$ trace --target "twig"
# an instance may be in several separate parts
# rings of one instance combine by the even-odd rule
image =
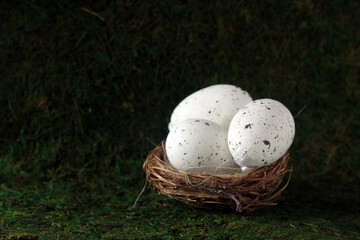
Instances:
[[[91,14],[95,16],[102,21],[105,22],[105,19],[97,13],[93,11],[83,7],[81,7],[81,11],[82,9],[83,11]]]

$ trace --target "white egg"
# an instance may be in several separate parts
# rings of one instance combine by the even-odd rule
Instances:
[[[240,88],[232,85],[224,84],[220,84],[218,85],[213,85],[202,89],[190,95],[180,102],[174,110],[171,116],[171,120],[169,126],[169,130],[174,125],[184,120],[195,118],[209,120],[228,130],[232,117],[244,106],[253,100],[248,93]]]
[[[281,103],[275,100],[269,99],[259,99],[248,104],[235,115],[230,124],[228,135],[228,145],[236,163],[242,167],[246,167],[253,168],[271,164],[282,157],[290,147],[293,141],[295,133],[295,123],[291,112]]]
[[[222,174],[241,170],[234,161],[227,145],[227,131],[215,123],[207,120],[199,119],[188,119],[173,126],[166,140],[166,153],[170,163],[176,169],[190,173],[196,172],[201,173]]]

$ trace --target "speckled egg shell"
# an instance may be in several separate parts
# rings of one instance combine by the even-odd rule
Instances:
[[[173,126],[166,140],[166,153],[169,160],[173,167],[181,171],[192,173],[196,172],[200,173],[223,174],[235,169],[240,170],[239,166],[234,161],[227,145],[227,131],[213,122],[201,119],[188,119]]]
[[[253,168],[271,164],[282,157],[292,144],[295,133],[295,125],[293,117],[290,111],[281,103],[275,100],[269,99],[259,99],[248,104],[235,115],[230,124],[228,135],[228,142],[229,148],[237,164],[243,167],[248,167]]]
[[[169,130],[174,125],[184,120],[195,118],[209,120],[228,130],[232,117],[244,106],[253,100],[248,93],[240,88],[233,85],[223,84],[218,85],[213,85],[202,89],[188,96],[181,102],[178,105],[174,110],[171,116],[171,120],[169,126]]]

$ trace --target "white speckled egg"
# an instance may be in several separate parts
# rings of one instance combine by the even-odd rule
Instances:
[[[293,117],[290,111],[281,103],[275,100],[269,99],[259,99],[248,104],[235,115],[230,124],[228,135],[228,145],[236,163],[242,167],[246,167],[253,168],[271,164],[282,157],[290,147],[293,141],[295,133],[295,125]]]
[[[173,126],[166,140],[166,153],[170,163],[178,170],[190,173],[198,172],[199,173],[224,174],[235,170],[242,171],[233,159],[227,144],[227,131],[215,123],[207,120],[199,119],[188,119]]]
[[[190,95],[180,102],[174,110],[171,116],[171,120],[169,126],[169,130],[174,125],[184,120],[195,118],[208,120],[213,122],[226,129],[228,129],[232,118],[238,111],[248,103],[252,101],[252,99],[248,93],[240,88],[233,85],[223,84],[216,85],[213,85],[202,89]]]

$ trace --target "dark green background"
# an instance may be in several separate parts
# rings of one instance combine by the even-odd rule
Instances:
[[[321,1],[309,0],[287,1],[79,1],[2,0],[0,6],[0,231],[1,239],[237,239],[360,239],[360,185],[359,142],[360,7],[359,1]],[[296,137],[291,149],[291,164],[294,170],[291,182],[280,198],[278,206],[266,208],[250,214],[240,214],[233,211],[213,211],[196,209],[146,190],[135,208],[131,208],[145,181],[142,165],[149,151],[167,136],[167,126],[172,110],[184,97],[201,88],[218,83],[225,83],[237,85],[248,91],[254,99],[267,97],[282,101],[295,116],[306,105],[304,110],[296,119]],[[86,9],[93,11],[102,17],[89,13]]]

